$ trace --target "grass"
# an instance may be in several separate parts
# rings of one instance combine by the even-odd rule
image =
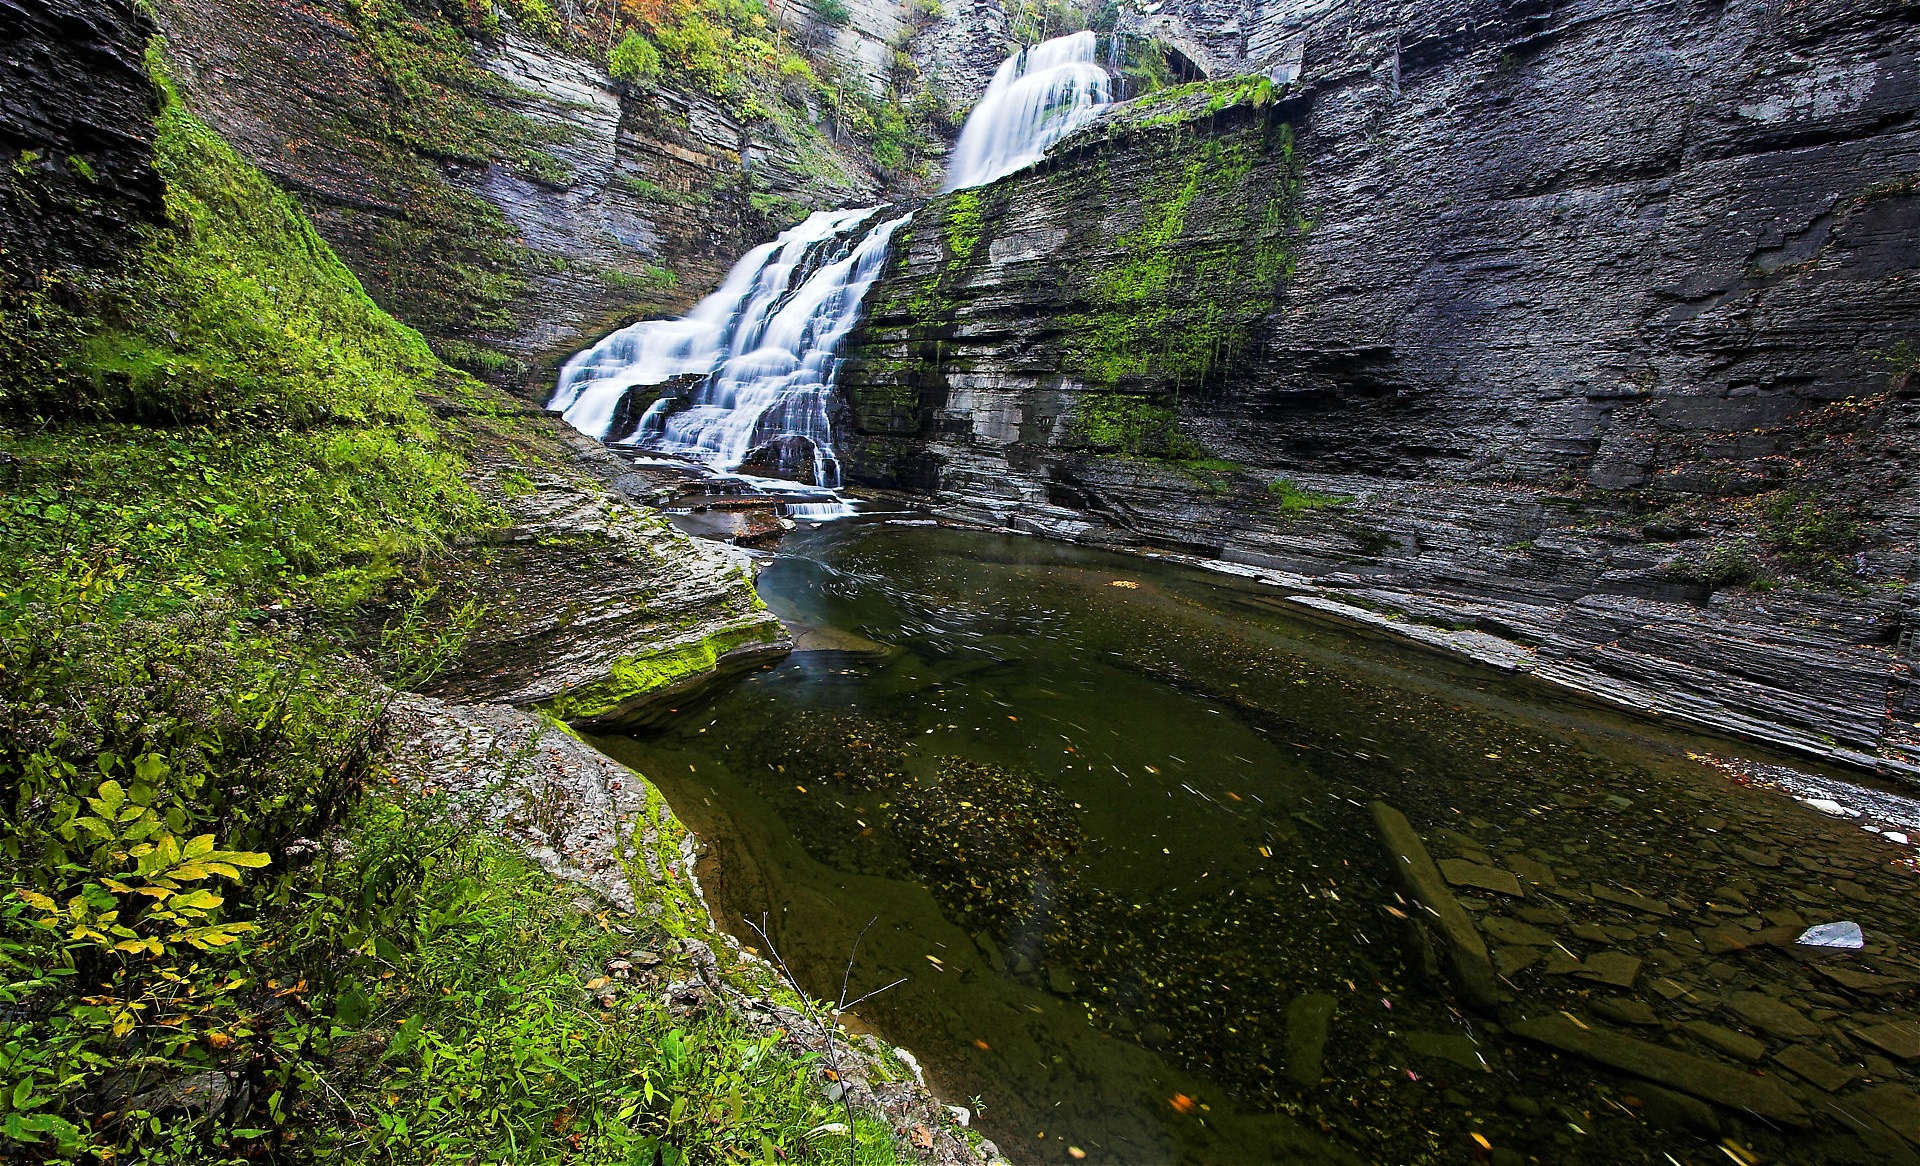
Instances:
[[[717,1009],[674,1017],[649,993],[598,982],[615,947],[665,940],[644,930],[619,936],[512,848],[386,768],[392,685],[416,683],[452,657],[481,614],[435,581],[505,516],[469,483],[480,442],[511,442],[530,469],[566,475],[566,460],[515,429],[511,410],[378,309],[288,199],[196,119],[169,88],[156,125],[167,215],[117,267],[0,300],[0,337],[11,355],[0,396],[0,734],[0,1156],[47,1162],[237,1163],[247,1161],[810,1162],[845,1161],[847,1140],[813,1083],[816,1070]],[[854,1130],[863,1162],[894,1160],[888,1128],[862,1118]]]

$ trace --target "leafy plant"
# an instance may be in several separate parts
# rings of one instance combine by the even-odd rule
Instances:
[[[608,66],[611,76],[641,88],[649,88],[660,80],[663,68],[659,51],[638,30],[629,30],[609,55]]]

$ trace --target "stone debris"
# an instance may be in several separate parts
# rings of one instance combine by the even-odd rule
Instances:
[[[1796,1126],[1810,1125],[1806,1110],[1776,1081],[1622,1034],[1579,1023],[1563,1015],[1557,1014],[1516,1022],[1509,1030],[1525,1038],[1593,1060],[1735,1110],[1750,1112],[1766,1119]]]

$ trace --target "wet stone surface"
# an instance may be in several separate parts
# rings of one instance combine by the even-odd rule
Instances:
[[[840,525],[793,535],[760,584],[777,612],[880,649],[801,651],[650,737],[599,742],[655,779],[708,847],[701,874],[724,919],[769,912],[782,953],[821,995],[836,995],[856,938],[855,991],[909,976],[853,1015],[922,1057],[934,1082],[1016,1161],[1135,1162],[1920,1163],[1920,928],[1914,850],[1860,826],[1894,827],[1912,804],[1889,791],[1854,793],[1844,775],[1804,773],[1551,700],[1534,689],[1292,619],[1254,584],[1080,549],[940,528]],[[1796,943],[1811,925],[1857,921],[1858,950]],[[1796,802],[1812,788],[1841,805],[1877,806],[1872,821]],[[1455,957],[1478,943],[1483,989]]]

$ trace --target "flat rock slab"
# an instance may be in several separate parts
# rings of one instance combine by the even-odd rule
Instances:
[[[1491,1072],[1491,1067],[1479,1051],[1479,1043],[1462,1033],[1409,1032],[1404,1035],[1405,1042],[1414,1053],[1423,1057],[1443,1059],[1470,1070]]]
[[[1920,1145],[1920,1095],[1898,1084],[1888,1084],[1862,1091],[1849,1100],[1915,1145]]]
[[[1539,947],[1513,945],[1499,947],[1494,952],[1493,958],[1496,971],[1501,977],[1509,977],[1541,960],[1544,954]]]
[[[1641,959],[1620,951],[1601,951],[1587,957],[1573,973],[1578,977],[1622,988],[1630,988],[1636,980],[1642,964]]]
[[[1820,1027],[1790,1004],[1759,992],[1734,992],[1725,999],[1726,1007],[1754,1027],[1775,1036],[1787,1039],[1800,1039],[1820,1035]]]
[[[1859,1070],[1841,1065],[1820,1053],[1804,1045],[1791,1045],[1774,1056],[1774,1060],[1784,1068],[1826,1092],[1834,1092],[1860,1076]]]
[[[1418,834],[1401,811],[1378,800],[1369,807],[1391,863],[1410,897],[1427,911],[1430,921],[1444,942],[1451,976],[1469,1003],[1482,1008],[1492,1008],[1500,997],[1487,946],[1463,907],[1456,900]]]
[[[1552,887],[1557,886],[1558,880],[1551,867],[1544,863],[1524,855],[1511,855],[1507,857],[1508,867],[1526,883],[1537,886]]]
[[[1772,1121],[1799,1126],[1811,1124],[1803,1107],[1776,1081],[1606,1029],[1582,1025],[1563,1015],[1556,1014],[1514,1023],[1509,1030],[1523,1037],[1653,1081],[1737,1111],[1746,1111]]]
[[[1907,1061],[1920,1060],[1920,1023],[1907,1021],[1887,1023],[1854,1029],[1855,1035],[1894,1057]]]
[[[1912,991],[1916,983],[1912,979],[1862,972],[1840,966],[1816,965],[1816,971],[1851,991],[1872,995],[1883,995],[1898,994]]]
[[[1523,897],[1524,891],[1517,877],[1507,870],[1470,861],[1463,858],[1440,859],[1439,868],[1446,881],[1454,886],[1475,888],[1514,897]]]
[[[1597,900],[1627,907],[1647,914],[1664,917],[1672,914],[1671,906],[1662,901],[1634,892],[1617,889],[1596,882],[1589,885],[1589,893]]]
[[[1744,1061],[1757,1061],[1767,1053],[1765,1043],[1753,1037],[1707,1021],[1695,1020],[1685,1022],[1685,1030],[1720,1051]]]
[[[1597,999],[1592,1004],[1592,1011],[1601,1018],[1617,1023],[1641,1026],[1657,1026],[1660,1022],[1658,1014],[1645,1002],[1630,997]]]
[[[1513,945],[1540,947],[1553,947],[1558,942],[1551,933],[1539,927],[1501,916],[1485,916],[1480,922],[1480,926],[1490,938],[1499,943]]]

